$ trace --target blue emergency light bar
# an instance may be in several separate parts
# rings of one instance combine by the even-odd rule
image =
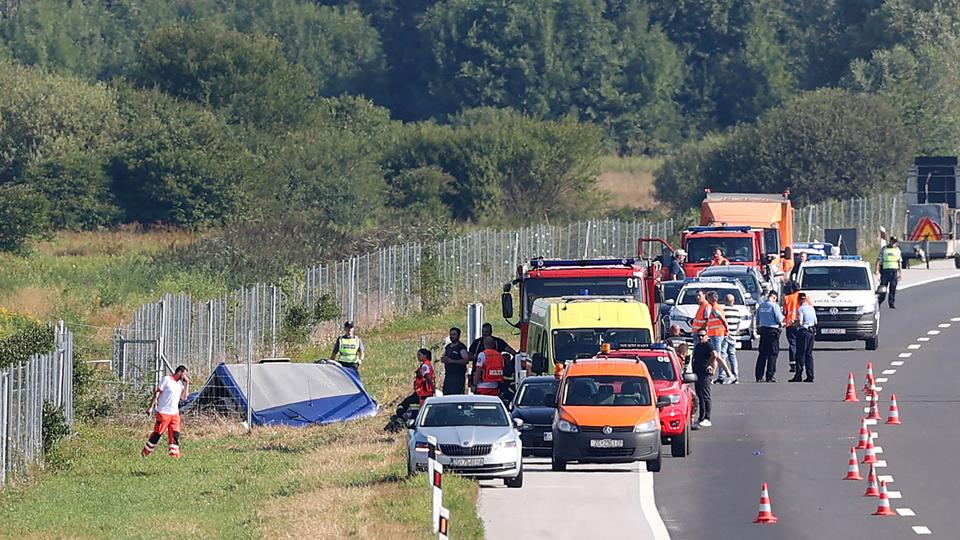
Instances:
[[[691,226],[686,229],[687,231],[696,233],[707,232],[750,232],[752,227],[746,226]]]
[[[844,255],[842,256],[838,255],[834,256],[832,255],[828,256],[822,255],[809,255],[807,260],[862,260],[862,257],[857,255]]]
[[[686,284],[693,283],[716,283],[720,282],[729,283],[735,283],[739,281],[735,278],[722,276],[705,276],[701,277],[687,278],[682,281]]]
[[[538,259],[532,259],[529,264],[533,268],[553,268],[595,266],[622,266],[628,267],[636,265],[636,260],[632,258],[612,259],[567,260],[549,260],[540,258]]]
[[[632,349],[643,350],[668,350],[668,346],[666,344],[658,342],[659,343],[618,343],[615,350],[628,350]]]
[[[795,242],[792,247],[795,249],[818,249],[827,251],[834,246],[829,243],[821,242]]]

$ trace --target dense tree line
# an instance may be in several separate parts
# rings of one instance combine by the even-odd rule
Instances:
[[[284,223],[328,242],[319,252],[444,230],[463,222],[497,224],[594,215],[601,200],[595,189],[598,157],[604,153],[667,155],[657,183],[664,200],[678,209],[696,201],[702,188],[775,191],[791,186],[802,202],[896,186],[912,153],[956,153],[960,136],[960,1],[956,0],[439,0],[21,0],[0,14],[0,213],[11,226],[0,232],[0,249],[15,249],[25,236],[53,228],[85,229],[132,221],[194,227],[227,225],[250,235],[274,236]]]

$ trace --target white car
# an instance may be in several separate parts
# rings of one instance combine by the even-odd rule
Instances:
[[[672,303],[669,318],[669,324],[679,326],[684,335],[692,335],[692,324],[699,307],[697,300],[697,291],[705,292],[716,291],[722,304],[727,294],[732,294],[734,298],[733,308],[741,318],[736,328],[730,328],[731,333],[743,349],[752,349],[754,339],[758,339],[752,307],[757,303],[736,279],[721,277],[707,277],[687,280],[676,301]]]
[[[870,264],[855,256],[832,256],[828,257],[814,257],[803,264],[797,278],[802,291],[806,293],[815,308],[817,316],[817,341],[865,341],[867,350],[876,350],[878,346],[878,337],[880,322],[880,312],[876,294],[877,283]]]
[[[523,487],[522,442],[518,428],[524,423],[518,419],[513,419],[500,399],[493,396],[471,395],[454,395],[427,398],[416,419],[409,425],[408,440],[408,475],[428,469],[428,435],[436,437],[438,446],[437,459],[446,471],[476,478],[499,478],[509,487]]]

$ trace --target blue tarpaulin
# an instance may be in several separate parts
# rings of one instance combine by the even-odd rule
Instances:
[[[249,368],[252,373],[251,401],[252,409],[252,421],[254,425],[281,425],[300,426],[338,422],[377,415],[378,405],[367,393],[358,377],[351,371],[334,362],[309,363],[295,363],[283,362],[254,364]],[[184,411],[214,411],[221,414],[246,416],[248,367],[244,364],[220,364],[214,371],[200,390],[190,396]]]

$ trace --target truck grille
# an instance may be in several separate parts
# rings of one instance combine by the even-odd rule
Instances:
[[[857,313],[857,307],[819,307],[815,309],[818,320],[831,321],[856,321],[862,316]],[[831,313],[831,309],[836,309],[836,313]]]
[[[491,444],[468,446],[463,446],[451,444],[439,444],[442,453],[449,456],[482,456],[490,453],[492,446]]]

